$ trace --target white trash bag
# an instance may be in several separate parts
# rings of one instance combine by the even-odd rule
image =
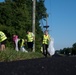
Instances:
[[[52,37],[50,43],[49,41],[48,52],[50,55],[51,56],[55,54],[54,43],[54,39]]]
[[[28,52],[24,47],[23,47],[22,47],[19,49],[23,52],[29,53]]]
[[[18,47],[18,43],[19,39],[16,39],[15,42],[15,46],[16,44],[15,49],[17,51],[19,51]]]

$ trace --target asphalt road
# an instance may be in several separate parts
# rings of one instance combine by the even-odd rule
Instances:
[[[76,75],[76,57],[60,57],[54,56],[56,57],[49,57],[45,58],[47,57],[43,58],[36,59],[24,60],[17,61],[7,62],[0,62],[0,75]]]

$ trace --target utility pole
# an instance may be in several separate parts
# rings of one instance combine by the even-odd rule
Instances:
[[[32,25],[33,23],[32,27],[32,31],[34,34],[34,43],[33,48],[33,52],[35,52],[35,14],[36,4],[36,0],[32,0],[33,2],[33,21]]]
[[[47,23],[47,14],[46,17],[46,25],[42,27],[46,28],[46,31],[48,31],[47,28],[48,30],[49,26]]]

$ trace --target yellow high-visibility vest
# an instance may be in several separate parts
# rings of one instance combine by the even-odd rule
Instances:
[[[0,32],[0,42],[1,42],[7,39],[6,35],[1,31]]]
[[[43,44],[48,44],[50,39],[50,36],[48,35],[43,35]]]
[[[25,42],[23,38],[21,41],[21,47],[24,46],[24,42]]]
[[[27,34],[27,42],[33,42],[33,35],[32,34],[34,33],[30,32],[31,33]]]

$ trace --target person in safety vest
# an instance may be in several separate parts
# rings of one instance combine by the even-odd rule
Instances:
[[[44,31],[43,40],[42,44],[43,42],[43,53],[45,56],[46,57],[47,57],[48,51],[47,51],[50,39],[50,35],[49,37],[48,31]]]
[[[6,36],[4,32],[0,31],[0,49],[1,51],[5,50],[5,45],[7,37]]]
[[[28,31],[27,32],[27,36],[26,34],[27,40],[27,44],[29,51],[31,50],[32,52],[33,48],[34,34],[32,32]]]
[[[27,52],[25,53],[29,52],[25,49],[25,44],[26,40],[24,39],[20,39],[20,50],[23,52]]]

